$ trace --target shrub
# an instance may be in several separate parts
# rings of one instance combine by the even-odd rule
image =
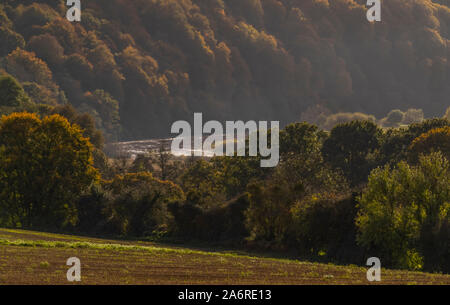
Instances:
[[[174,236],[189,240],[194,240],[210,242],[232,243],[237,244],[242,243],[248,235],[248,231],[245,225],[245,212],[249,205],[247,195],[245,194],[237,198],[206,210],[199,207],[188,201],[184,203],[176,203],[169,206],[169,210],[174,218],[171,231]]]
[[[294,244],[293,247],[303,255],[316,257],[321,254],[325,254],[328,259],[335,259],[341,262],[350,262],[360,260],[362,252],[356,243],[356,233],[357,231],[354,220],[357,212],[355,195],[346,194],[338,195],[326,193],[327,194],[314,194],[296,203],[292,208]]]
[[[266,186],[259,184],[252,184],[249,186],[250,204],[246,214],[246,223],[251,235],[251,239],[258,242],[267,242],[274,246],[285,246],[290,234],[292,219],[290,212],[293,203],[293,193],[284,185],[275,184]]]
[[[168,216],[167,207],[170,203],[184,201],[184,194],[178,186],[168,181],[162,181],[153,177],[150,173],[140,172],[142,173],[120,175],[116,176],[112,181],[105,181],[103,187],[109,194],[105,211],[108,221],[106,228],[108,232],[118,234],[134,236],[146,236],[150,235],[155,231],[166,231],[169,220]]]

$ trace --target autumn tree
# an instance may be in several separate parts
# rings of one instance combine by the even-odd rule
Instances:
[[[442,128],[450,125],[449,121],[445,119],[429,119],[418,123],[414,123],[405,128],[390,128],[381,136],[381,146],[379,152],[379,156],[381,164],[387,164],[394,165],[403,160],[407,160],[409,154],[408,149],[413,141],[418,137],[425,133],[437,128]]]
[[[38,3],[34,3],[26,7],[22,5],[16,8],[16,15],[17,13],[16,22],[16,26],[22,30],[26,31],[26,34],[29,34],[32,29],[32,26],[35,25],[43,26],[53,18],[55,18],[57,14],[54,10],[52,10],[46,5]]]
[[[60,115],[64,117],[72,124],[76,124],[81,128],[84,137],[89,138],[89,140],[96,148],[101,149],[104,144],[104,139],[102,134],[100,130],[96,129],[95,122],[93,117],[87,113],[83,113],[77,112],[73,106],[69,105],[58,105],[50,110],[48,114],[56,114]]]
[[[53,75],[47,64],[42,60],[36,57],[35,53],[25,51],[18,48],[9,54],[5,59],[6,70],[12,75],[22,82],[28,81],[37,83],[45,86],[51,89],[56,89],[56,85],[53,81]]]
[[[441,128],[433,129],[423,134],[415,139],[410,145],[409,150],[410,158],[417,161],[420,154],[427,154],[434,151],[441,151],[446,158],[450,160],[450,126]]]
[[[80,129],[76,125],[72,125],[64,118],[58,115],[48,116],[40,120],[35,114],[23,113],[15,113],[0,119],[0,202],[1,223],[6,226],[32,228],[59,228],[75,224],[77,220],[77,211],[74,203],[76,198],[97,179],[97,171],[93,168],[92,147],[88,139],[83,137]]]
[[[28,49],[34,52],[40,58],[45,60],[50,66],[55,67],[61,64],[64,60],[64,50],[55,37],[49,34],[44,34],[42,35],[33,36],[29,41],[27,45]]]

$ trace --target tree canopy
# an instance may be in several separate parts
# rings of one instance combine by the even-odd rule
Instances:
[[[0,123],[0,218],[3,225],[16,226],[29,228],[48,227],[59,228],[77,223],[77,215],[74,199],[91,185],[98,177],[97,170],[93,168],[92,146],[87,138],[83,137],[81,129],[76,125],[72,125],[64,118],[58,115],[54,115],[39,119],[35,114],[23,113],[15,113],[8,116],[3,116]]]

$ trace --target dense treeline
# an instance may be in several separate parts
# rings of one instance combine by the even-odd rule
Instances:
[[[1,68],[22,82],[26,91],[37,103],[49,105],[72,104],[78,111],[90,113],[108,140],[168,136],[172,122],[178,119],[191,119],[194,111],[203,112],[208,119],[279,120],[286,123],[297,121],[302,113],[306,115],[319,111],[318,115],[342,112],[371,113],[382,119],[394,107],[406,112],[410,108],[423,109],[427,117],[439,115],[446,108],[450,92],[449,69],[450,9],[447,1],[427,0],[397,0],[383,1],[382,23],[370,24],[366,19],[365,1],[361,0],[137,0],[107,0],[83,1],[81,22],[70,23],[65,18],[67,7],[64,0],[4,0],[0,6],[0,50]],[[398,124],[399,113],[392,113],[387,125]],[[323,123],[329,129],[341,118],[335,117]]]
[[[199,241],[220,245],[247,246],[292,252],[301,257],[361,264],[368,255],[380,257],[384,266],[450,272],[450,122],[445,118],[430,119],[407,126],[383,129],[371,121],[356,120],[336,125],[328,132],[306,122],[287,125],[280,133],[280,164],[274,168],[261,168],[259,157],[176,158],[164,150],[132,159],[108,159],[101,150],[102,139],[90,116],[78,113],[69,106],[29,106],[30,98],[16,80],[8,76],[0,79],[0,91],[6,92],[1,101],[12,105],[13,113],[0,119],[0,226],[113,235],[125,237]],[[29,107],[37,113],[13,111]]]

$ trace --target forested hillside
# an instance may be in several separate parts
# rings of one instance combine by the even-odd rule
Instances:
[[[363,112],[382,118],[392,109],[421,108],[427,116],[441,116],[449,105],[450,87],[449,75],[450,9],[448,0],[391,0],[382,2],[382,22],[369,23],[366,18],[365,0],[102,0],[82,1],[82,22],[68,22],[65,17],[68,8],[63,0],[2,0],[0,6],[0,48],[1,72],[10,74],[20,82],[34,103],[54,105],[70,103],[81,112],[87,112],[95,117],[98,128],[102,129],[108,140],[169,136],[171,123],[179,119],[191,119],[194,111],[203,112],[207,119],[279,120],[284,123],[298,121],[302,114],[318,106],[329,113],[346,112]]]

